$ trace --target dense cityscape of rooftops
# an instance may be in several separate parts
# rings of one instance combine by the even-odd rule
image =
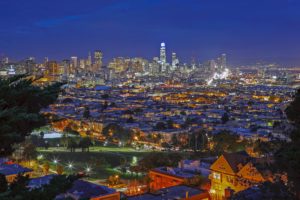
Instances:
[[[82,171],[89,177],[84,179],[88,182],[75,182],[74,186],[84,191],[79,194],[75,188],[56,198],[65,198],[70,196],[87,197],[91,199],[94,194],[100,199],[110,195],[112,199],[120,199],[120,194],[135,199],[138,194],[143,199],[156,199],[149,191],[157,191],[171,187],[169,196],[178,195],[186,198],[209,199],[218,199],[231,198],[234,192],[242,191],[268,181],[273,181],[278,177],[286,182],[286,174],[270,173],[265,166],[262,171],[258,171],[257,160],[271,154],[273,150],[263,151],[256,145],[264,145],[278,141],[291,142],[288,132],[292,129],[284,113],[284,109],[292,100],[300,81],[300,68],[284,68],[274,64],[258,64],[254,66],[234,67],[228,66],[226,54],[203,63],[182,63],[175,52],[171,53],[171,63],[167,59],[167,45],[162,41],[158,56],[149,61],[143,58],[128,58],[120,57],[114,58],[105,66],[102,61],[104,53],[99,50],[89,53],[86,59],[73,56],[60,62],[46,59],[43,63],[36,63],[34,56],[19,62],[12,62],[7,58],[1,59],[0,76],[5,79],[17,75],[26,75],[32,79],[34,85],[43,87],[58,82],[64,82],[63,91],[58,97],[57,101],[41,111],[49,121],[46,127],[33,131],[28,140],[38,147],[39,155],[33,163],[53,162],[53,172],[47,169],[46,176],[42,176],[46,172],[31,171],[32,166],[22,162],[25,149],[21,149],[14,153],[12,158],[22,164],[15,168],[11,165],[3,164],[0,172],[6,175],[8,181],[12,182],[17,174],[21,172],[33,177],[30,187],[41,187],[40,182],[49,183],[55,173],[62,174],[65,167],[66,174],[76,171]],[[105,151],[127,151],[148,153],[152,151],[176,153],[180,155],[172,165],[163,166],[159,164],[152,169],[142,162],[148,157],[122,155],[123,159],[133,159],[132,163],[109,164],[116,175],[109,175],[97,159],[86,158],[82,159],[90,165],[83,166],[77,158],[58,159],[63,155],[54,152],[65,152],[71,150],[70,156],[76,155],[76,148],[81,147],[83,151],[91,146],[93,153]],[[223,134],[229,134],[224,142],[230,144],[226,148],[218,146]],[[179,160],[190,156],[199,153],[197,160]],[[191,188],[179,188],[183,185],[199,185],[198,191]],[[238,170],[231,159],[241,159]],[[219,158],[213,156],[224,151],[233,153],[228,155],[224,154]],[[126,177],[131,173],[137,173],[134,181]],[[151,180],[148,184],[140,180],[148,176]],[[107,174],[106,181],[101,179],[99,173]],[[236,150],[244,150],[247,154],[234,153]],[[74,142],[74,138],[84,138],[78,143]],[[181,189],[185,191],[181,194],[174,192]],[[256,171],[248,177],[247,173]],[[230,166],[223,166],[227,161]],[[36,143],[36,137],[41,139]],[[88,143],[83,141],[88,137]],[[168,192],[161,191],[162,195]],[[115,189],[104,188],[108,186]],[[223,175],[227,177],[225,182]]]
[[[48,1],[32,0],[25,3],[13,1],[0,1],[0,134],[0,200],[162,200],[265,200],[300,199],[300,69],[297,44],[299,29],[297,25],[299,17],[298,2],[294,0],[251,1],[217,0],[204,1],[156,0],[64,1],[56,0]],[[260,58],[267,61],[254,62]],[[40,59],[44,53],[46,58]]]

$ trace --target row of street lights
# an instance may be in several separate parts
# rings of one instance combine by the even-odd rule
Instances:
[[[69,170],[73,170],[74,168],[74,166],[72,162],[69,162],[66,166]],[[54,157],[52,160],[52,164],[53,163],[57,166],[59,164],[59,160],[58,159]],[[92,167],[86,166],[85,171],[85,172],[90,173],[92,169],[90,168]],[[41,154],[37,156],[37,160],[41,160],[44,159],[44,156]]]

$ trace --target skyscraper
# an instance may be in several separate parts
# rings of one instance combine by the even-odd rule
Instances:
[[[179,60],[178,60],[175,52],[173,52],[172,55],[172,65],[171,70],[175,70],[177,67],[179,63]]]
[[[78,62],[78,60],[76,56],[72,56],[74,57],[71,57],[70,69],[70,73],[75,74],[77,70]]]
[[[222,54],[221,57],[221,66],[222,68],[226,68],[227,63],[226,62],[226,54]]]
[[[65,60],[62,61],[63,69],[63,75],[67,78],[69,76],[70,72],[70,60],[65,59]]]
[[[103,54],[100,50],[96,50],[94,53],[94,63],[92,71],[95,73],[99,72],[99,70],[100,70],[102,66],[102,62]]]
[[[35,64],[35,58],[33,57],[29,57],[29,58],[25,60],[25,68],[27,73],[31,74],[33,73],[35,69],[34,70]]]
[[[80,58],[79,63],[80,70],[84,70],[86,66],[86,60],[85,59],[81,59]]]
[[[52,76],[56,76],[59,75],[59,69],[58,65],[56,61],[48,61],[47,64],[48,75]]]
[[[161,70],[162,72],[166,71],[166,50],[165,43],[163,42],[161,43],[160,52],[160,56]]]
[[[89,52],[86,64],[88,67],[91,67],[92,63],[92,59],[91,52]]]

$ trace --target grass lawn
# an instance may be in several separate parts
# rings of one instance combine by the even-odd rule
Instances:
[[[44,159],[48,160],[51,166],[51,169],[55,170],[55,165],[54,160],[58,160],[59,164],[64,166],[65,172],[69,173],[73,172],[77,172],[86,170],[87,168],[91,168],[91,178],[96,179],[104,179],[108,178],[108,176],[116,173],[112,168],[119,166],[125,162],[129,164],[134,164],[135,162],[146,154],[151,151],[138,151],[132,148],[124,147],[91,147],[89,152],[81,152],[81,149],[77,149],[76,152],[72,152],[62,147],[52,147],[46,150],[43,148],[38,148],[38,152],[43,155]],[[69,170],[67,166],[72,162],[73,169]]]
[[[125,163],[128,164],[133,165],[137,164],[137,161],[146,155],[152,152],[152,150],[137,150],[133,148],[127,147],[111,147],[95,146],[90,148],[90,152],[81,152],[81,149],[76,149],[76,152],[71,152],[67,149],[63,147],[51,147],[47,149],[41,148],[37,148],[38,152],[44,156],[44,159],[48,160],[51,166],[51,169],[55,170],[56,166],[53,161],[56,159],[60,165],[64,165],[64,171],[68,173],[72,173],[77,172],[84,171],[88,168],[91,168],[91,179],[105,179],[109,176],[117,173],[114,168],[121,165]],[[136,176],[131,177],[131,174],[124,174],[120,177],[127,179],[136,178]],[[73,168],[71,171],[67,166],[72,163]],[[177,152],[186,155],[189,153],[183,152]],[[170,153],[168,152],[160,152],[163,153]]]

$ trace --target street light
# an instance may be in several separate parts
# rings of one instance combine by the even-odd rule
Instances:
[[[52,161],[56,166],[59,162],[59,160],[55,157],[54,156]]]
[[[39,160],[43,159],[43,155],[41,154],[37,156],[38,161]]]
[[[86,173],[87,171],[89,173],[91,170],[90,166],[89,168],[88,166],[86,169]]]
[[[69,162],[67,167],[70,169],[74,168],[73,167],[73,164],[70,162]]]

